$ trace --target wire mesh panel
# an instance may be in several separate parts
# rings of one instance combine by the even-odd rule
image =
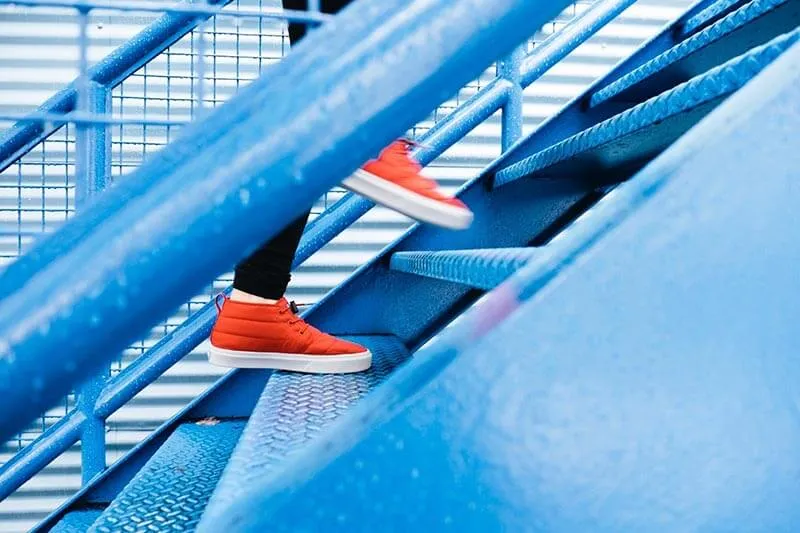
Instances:
[[[132,121],[111,125],[111,187],[179,134],[182,123],[224,102],[288,52],[289,44],[284,23],[276,19],[230,16],[235,10],[275,10],[280,0],[234,0],[224,11],[181,39],[118,85],[110,94],[113,118]],[[77,16],[73,10],[0,6],[0,114],[28,112],[75,77],[79,60]],[[75,125],[65,125],[0,174],[0,265],[12,262],[44,234],[53,231],[75,212]],[[691,0],[643,0],[525,91],[523,131],[530,131],[684,9]],[[202,345],[117,412],[107,422],[107,461],[115,460],[214,381],[223,372],[206,363]],[[296,270],[287,296],[301,303],[313,303],[410,226],[409,219],[380,207],[369,212]],[[0,505],[0,531],[24,531],[80,486],[80,459],[77,445]],[[453,190],[471,178],[500,153],[500,117],[497,113],[428,166],[425,173],[440,180],[445,189]],[[158,13],[92,12],[88,20],[88,62],[95,62],[157,18]],[[231,275],[225,274],[122,353],[110,371],[115,374],[138,357],[230,282]],[[416,139],[496,76],[497,67],[491,67],[409,132]],[[14,453],[75,406],[75,396],[68,397],[21,436],[3,447],[0,462],[8,460]],[[585,0],[576,3],[533,37],[530,48],[554,32],[593,2]],[[313,218],[345,193],[336,188],[319,199],[312,212]],[[0,131],[12,125],[0,121]],[[150,124],[132,123],[145,118]]]

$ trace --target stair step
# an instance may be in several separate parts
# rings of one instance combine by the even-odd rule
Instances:
[[[682,35],[688,36],[723,17],[733,10],[737,9],[752,0],[719,0],[695,15],[685,22],[682,29]]]
[[[781,34],[793,30],[800,22],[800,0],[755,0],[745,5],[634,70],[597,91],[591,96],[590,106],[594,107],[613,99],[640,102],[693,77],[699,75],[720,64],[772,39]]]
[[[494,183],[496,187],[524,177],[555,177],[564,178],[577,176],[594,180],[604,172],[610,177],[621,178],[613,172],[642,165],[657,155],[711,111],[722,101],[745,84],[800,38],[800,28],[779,37],[664,93],[497,172]]]
[[[95,522],[89,531],[94,533],[129,532],[185,531],[194,530],[206,505],[245,426],[243,420],[229,421],[206,420],[180,425]]]
[[[410,357],[409,352],[397,338],[392,336],[349,337],[353,341],[367,347],[373,353],[373,366],[369,371],[355,374],[322,375],[276,372],[270,378],[254,410],[204,515],[203,522],[212,521],[269,474],[291,454],[299,450],[329,424],[345,412],[349,407],[379,384],[397,367]]]
[[[539,251],[534,248],[500,248],[494,249],[400,252],[392,255],[390,265],[393,270],[438,279],[460,283],[480,289],[491,290],[513,274],[535,256]]]
[[[52,528],[50,529],[50,533],[85,533],[90,527],[101,515],[103,511],[99,509],[74,511],[67,514]]]

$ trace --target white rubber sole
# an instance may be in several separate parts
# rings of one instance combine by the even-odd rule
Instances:
[[[342,182],[344,187],[377,203],[406,215],[416,220],[451,229],[467,229],[473,221],[473,215],[469,210],[446,204],[423,196],[361,169]]]
[[[208,354],[209,362],[216,366],[231,368],[270,369],[304,373],[323,374],[339,374],[360,372],[369,369],[372,363],[372,353],[368,351],[362,353],[346,355],[313,356],[309,355],[238,351],[218,348],[211,345]]]

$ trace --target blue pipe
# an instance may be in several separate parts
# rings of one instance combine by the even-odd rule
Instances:
[[[568,23],[564,28],[550,36],[541,43],[535,46],[533,50],[522,62],[521,71],[521,83],[523,87],[527,87],[565,57],[629,7],[634,4],[637,0],[602,0],[594,3],[591,7]]]
[[[498,68],[498,76],[508,83],[507,97],[502,109],[501,134],[501,148],[504,153],[522,136],[524,115],[523,110],[523,87],[521,83],[521,66],[522,60],[526,55],[521,47],[514,50],[511,55],[500,62]]]
[[[110,54],[89,70],[89,80],[109,88],[113,88],[194,28],[204,15],[167,13]],[[43,123],[22,121],[5,131],[0,137],[0,173],[20,157],[57,130],[59,126],[48,126]],[[76,102],[78,80],[76,80],[50,98],[37,109],[37,113],[62,114],[74,111]],[[208,5],[227,5],[231,0],[205,0]],[[191,3],[200,0],[186,0]]]
[[[40,435],[31,443],[22,449],[0,467],[0,502],[14,493],[21,486],[79,440],[86,417],[79,411],[73,410],[59,420]]]
[[[104,190],[111,171],[110,164],[111,138],[105,125],[89,125],[83,124],[78,126],[76,137],[75,201],[78,212],[83,210]],[[81,434],[81,464],[83,484],[86,484],[106,468],[106,432],[105,419],[94,415],[94,405],[105,384],[110,372],[107,364],[101,373],[92,377],[80,390],[77,401],[77,408],[85,417]],[[78,108],[83,112],[103,114],[109,113],[111,109],[111,91],[104,86],[84,78],[79,81]],[[86,74],[86,51],[88,47],[86,31],[87,16],[82,12],[81,21],[81,73]]]
[[[147,191],[116,208],[105,209],[97,202],[86,211],[101,220],[92,231],[53,262],[48,262],[19,289],[0,304],[0,406],[0,411],[9,414],[0,421],[0,438],[8,438],[69,390],[82,377],[95,370],[161,317],[282,227],[282,221],[290,220],[427,113],[434,106],[527,36],[531,26],[538,27],[568,4],[569,0],[538,2],[527,0],[455,0],[445,3],[434,0],[388,0],[384,2],[356,2],[308,38],[251,87],[258,98],[244,102],[241,94],[197,123],[207,131],[226,125],[218,142],[198,142],[179,164],[144,165],[116,188],[125,197],[138,180],[161,176]],[[249,108],[244,121],[227,125],[224,117],[241,105]],[[273,103],[268,107],[252,104],[263,99]],[[163,151],[174,156],[177,148],[168,146]],[[91,269],[76,269],[76,265],[92,265]],[[50,354],[60,354],[55,364]]]

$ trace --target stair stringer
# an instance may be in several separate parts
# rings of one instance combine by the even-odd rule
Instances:
[[[513,531],[796,531],[800,524],[800,427],[797,417],[800,378],[799,279],[800,243],[795,230],[800,224],[796,131],[800,125],[800,44],[794,47],[635,177],[607,197],[549,249],[550,257],[528,264],[485,302],[506,302],[507,319],[480,331],[469,317],[440,342],[423,351],[314,444],[257,487],[214,527],[239,531],[370,531],[390,525],[396,530]]]

